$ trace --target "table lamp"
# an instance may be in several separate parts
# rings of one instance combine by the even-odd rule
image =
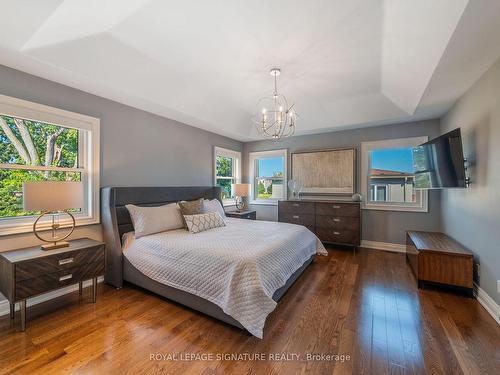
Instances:
[[[33,227],[34,235],[41,240],[48,243],[40,247],[44,250],[50,250],[69,246],[70,243],[63,241],[71,235],[75,227],[75,219],[72,213],[67,210],[72,209],[82,208],[84,204],[83,199],[84,195],[83,184],[80,182],[58,181],[39,181],[35,182],[23,182],[23,203],[24,211],[41,211],[41,213],[35,221]],[[50,226],[52,231],[49,239],[44,238],[37,232],[37,225],[41,218],[46,215],[52,215],[52,222]],[[57,230],[60,229],[59,218],[59,213],[65,213],[69,215],[72,221],[72,225],[70,231],[65,235],[58,237]]]
[[[250,188],[250,184],[242,183],[237,183],[231,185],[233,193],[235,197],[235,201],[237,210],[240,211],[245,207],[245,205],[242,198],[244,197],[248,197],[249,195]]]

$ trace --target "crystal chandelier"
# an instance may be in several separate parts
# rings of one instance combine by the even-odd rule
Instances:
[[[293,108],[294,104],[289,106],[285,96],[278,93],[277,84],[277,77],[281,74],[281,70],[278,68],[274,68],[270,70],[270,74],[274,77],[274,90],[271,97],[264,97],[259,100],[258,105],[261,110],[262,111],[253,117],[253,121],[255,124],[260,135],[277,141],[285,137],[291,136],[294,134],[297,115]]]

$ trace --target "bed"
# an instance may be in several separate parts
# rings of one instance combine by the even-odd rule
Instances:
[[[133,227],[125,204],[133,204],[141,206],[157,206],[172,202],[202,198],[220,200],[220,187],[107,187],[101,191],[102,221],[106,246],[106,282],[118,288],[122,287],[124,281],[131,283],[247,331],[259,338],[263,338],[263,329],[267,315],[274,310],[276,304],[312,261],[317,252],[324,253],[324,248],[315,235],[304,227],[291,224],[252,221],[226,217],[226,226],[191,235],[187,230],[168,231],[135,239],[133,235]]]

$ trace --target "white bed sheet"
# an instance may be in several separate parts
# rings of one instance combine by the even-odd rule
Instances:
[[[266,318],[275,308],[277,304],[272,298],[274,292],[284,285],[290,276],[308,259],[314,254],[326,254],[325,248],[316,236],[306,228],[298,225],[274,222],[245,220],[234,218],[225,218],[226,226],[194,234],[182,229],[150,235],[135,239],[132,232],[124,235],[123,253],[133,266],[150,278],[161,283],[196,295],[217,305],[226,313],[238,321],[254,336],[262,338]]]

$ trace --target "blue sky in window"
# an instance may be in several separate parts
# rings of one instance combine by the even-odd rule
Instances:
[[[282,172],[283,170],[283,161],[281,157],[278,157],[274,158],[258,159],[258,165],[259,177],[270,177],[274,176],[275,172]]]
[[[375,150],[371,152],[371,168],[413,173],[413,165],[412,148],[398,148],[394,149],[389,149]]]

